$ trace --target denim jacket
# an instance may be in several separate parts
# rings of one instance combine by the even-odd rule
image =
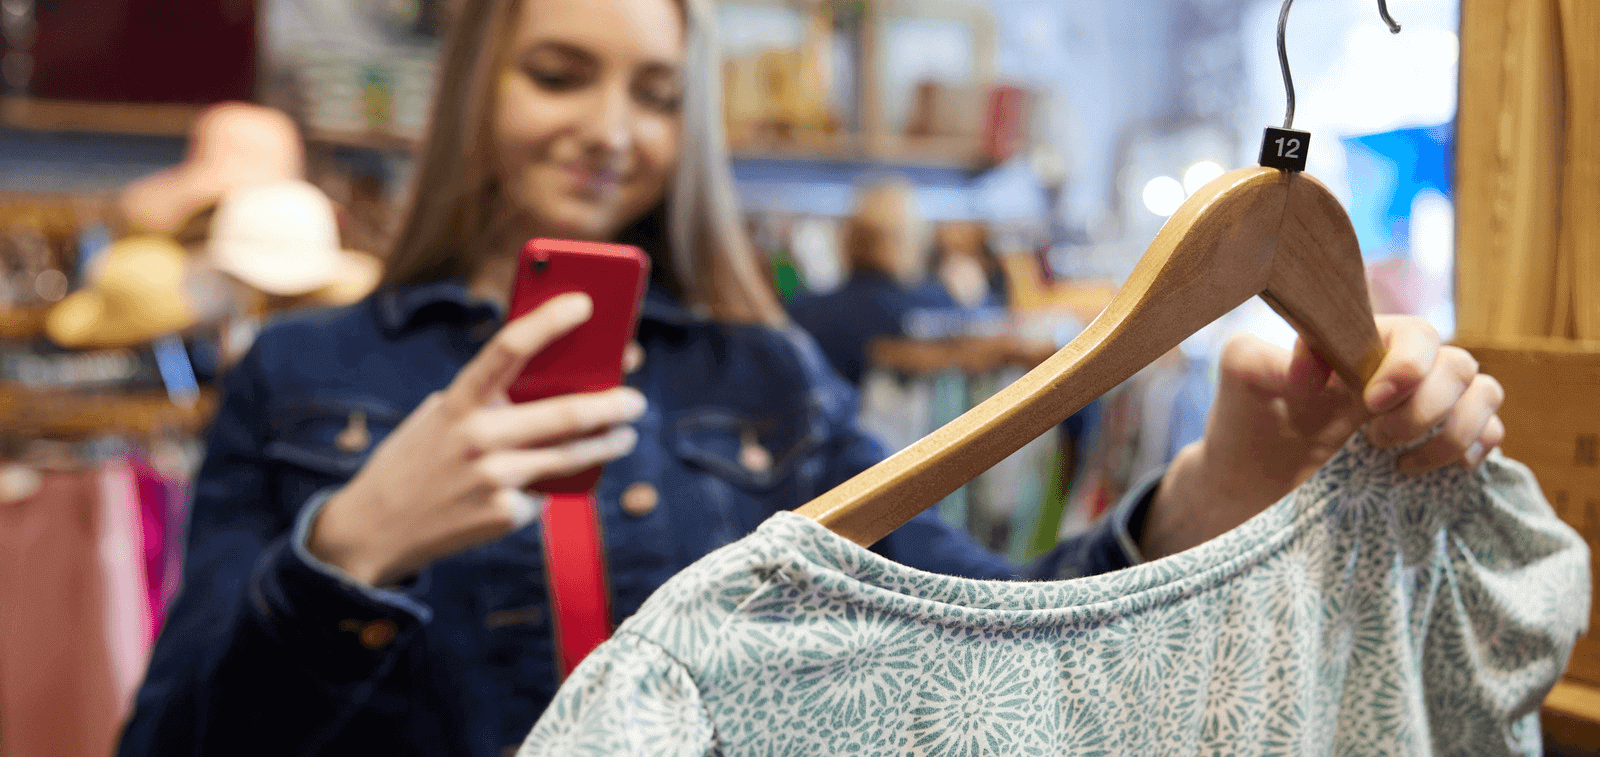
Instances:
[[[306,536],[319,504],[358,470],[372,448],[430,393],[442,389],[503,323],[497,308],[471,300],[462,283],[449,281],[381,292],[355,306],[295,315],[268,327],[229,377],[194,489],[183,587],[160,637],[119,751],[124,757],[202,755],[451,755],[497,757],[521,742],[558,687],[538,524],[436,563],[402,586],[379,590],[358,584],[307,552]],[[655,588],[701,556],[741,537],[778,510],[795,508],[878,461],[885,451],[854,424],[854,393],[829,367],[807,335],[797,329],[721,324],[695,317],[664,293],[650,292],[639,329],[644,367],[628,379],[650,402],[634,452],[606,467],[597,492],[616,621],[632,614]],[[1017,570],[927,512],[877,545],[878,552],[915,568],[970,577],[1016,578]],[[1059,547],[1031,571],[1036,577],[1067,577],[1118,569],[1136,560],[1128,533],[1147,497],[1133,497],[1098,529]],[[622,491],[641,481],[660,493],[653,509],[620,506]],[[750,466],[739,450],[753,438],[767,451],[770,465]]]

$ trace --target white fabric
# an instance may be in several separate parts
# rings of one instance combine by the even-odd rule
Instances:
[[[1553,514],[1526,468],[1495,453],[1478,472],[1453,467],[1419,478],[1396,473],[1393,453],[1376,450],[1357,438],[1296,492],[1239,528],[1185,553],[1102,576],[1061,582],[987,582],[925,574],[888,561],[795,514],[779,513],[749,537],[714,553],[675,577],[576,670],[523,745],[521,757],[593,755],[1068,755],[1535,754],[1540,750],[1539,704],[1561,672],[1589,614],[1588,550],[1579,536]]]

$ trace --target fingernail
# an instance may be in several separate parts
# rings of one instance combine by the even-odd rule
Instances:
[[[537,495],[519,490],[515,490],[513,495],[512,510],[513,530],[519,530],[530,524],[541,515],[546,499],[545,495]]]
[[[647,400],[641,392],[630,387],[618,388],[617,406],[620,413],[626,418],[630,420],[636,419],[644,414],[648,406]]]
[[[1398,392],[1397,388],[1392,382],[1382,382],[1369,387],[1366,393],[1366,405],[1372,412],[1380,412],[1387,409],[1394,400]]]
[[[586,320],[593,311],[593,300],[584,292],[571,292],[558,296],[553,302],[557,308],[557,312],[561,317],[576,320]]]
[[[1480,442],[1473,442],[1467,449],[1464,455],[1464,459],[1469,469],[1475,468],[1482,463],[1487,454],[1483,444]]]
[[[630,426],[621,426],[614,429],[608,435],[607,442],[615,456],[620,457],[629,454],[637,444],[638,434],[636,430]]]

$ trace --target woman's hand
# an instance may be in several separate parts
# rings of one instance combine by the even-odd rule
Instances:
[[[1478,364],[1464,349],[1442,345],[1439,335],[1424,319],[1409,317],[1380,317],[1377,322],[1388,351],[1376,374],[1360,394],[1350,389],[1300,341],[1291,354],[1248,335],[1233,338],[1223,350],[1219,390],[1202,439],[1180,451],[1166,474],[1146,516],[1139,547],[1149,560],[1184,550],[1235,527],[1292,491],[1324,464],[1364,425],[1373,445],[1386,449],[1420,440],[1438,425],[1440,433],[1426,444],[1399,457],[1402,472],[1420,474],[1449,464],[1478,465],[1503,439],[1505,428],[1496,414],[1503,399],[1503,390],[1494,378],[1478,372]]]
[[[309,536],[311,552],[360,581],[379,586],[397,582],[442,557],[494,540],[532,521],[538,503],[522,491],[530,483],[575,473],[628,454],[637,442],[636,431],[626,425],[643,415],[646,400],[636,390],[624,387],[588,395],[571,395],[521,404],[509,404],[505,392],[531,356],[590,317],[593,304],[585,294],[562,295],[504,327],[443,391],[430,395],[374,452],[360,472],[323,507]],[[628,362],[639,360],[636,348]]]

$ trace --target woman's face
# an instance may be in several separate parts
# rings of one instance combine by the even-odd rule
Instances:
[[[499,83],[493,128],[496,167],[509,202],[531,225],[532,235],[608,241],[660,201],[678,162],[685,51],[684,19],[674,0],[522,0]]]

